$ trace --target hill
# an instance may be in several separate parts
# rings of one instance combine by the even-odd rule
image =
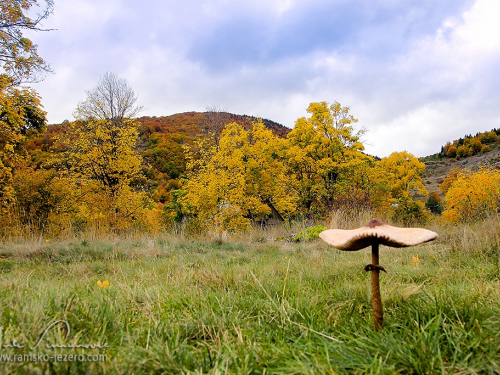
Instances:
[[[185,146],[191,144],[196,137],[216,132],[220,133],[226,124],[235,122],[249,129],[258,118],[246,115],[239,115],[218,111],[216,112],[189,112],[176,114],[169,116],[144,116],[137,119],[140,123],[139,132],[140,139],[138,146],[143,158],[143,173],[148,181],[147,189],[151,192],[155,200],[164,203],[169,202],[172,198],[171,191],[182,187],[181,180],[186,169],[186,157]],[[67,120],[61,124],[49,125],[47,132],[28,141],[25,148],[30,152],[33,166],[39,168],[48,163],[54,155],[62,151],[61,147],[57,140],[59,136],[64,136],[67,126]],[[279,137],[285,138],[291,129],[269,119],[262,119],[263,124]]]
[[[257,117],[245,115],[238,115],[225,112],[188,112],[165,116],[144,116],[137,119],[144,127],[141,131],[141,135],[156,133],[182,133],[188,136],[194,136],[202,134],[206,131],[209,126],[214,125],[224,125],[228,123],[235,122],[243,126],[247,129],[251,127],[252,123],[258,120]],[[274,134],[283,138],[292,130],[276,122],[266,119],[261,119],[266,127],[272,130]],[[220,124],[213,124],[218,122]]]
[[[425,163],[426,169],[422,176],[424,184],[429,193],[436,192],[441,195],[439,185],[450,171],[455,168],[468,169],[476,171],[482,166],[500,168],[500,146],[498,142],[490,146],[490,151],[483,154],[479,154],[461,159],[442,157],[439,153],[421,158],[420,161]]]

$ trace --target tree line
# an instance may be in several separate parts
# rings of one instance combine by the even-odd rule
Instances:
[[[498,142],[500,133],[500,129],[495,128],[489,131],[478,133],[474,136],[470,135],[470,134],[460,138],[452,143],[448,141],[440,150],[439,157],[446,157],[456,159],[461,159],[480,154],[488,153],[491,149],[491,146]]]

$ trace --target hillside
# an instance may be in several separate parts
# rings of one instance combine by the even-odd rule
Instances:
[[[490,147],[492,151],[482,154],[480,154],[457,160],[449,158],[440,157],[439,154],[432,155],[419,159],[426,164],[426,170],[422,176],[426,189],[431,193],[436,192],[441,195],[439,188],[439,184],[443,181],[447,174],[454,168],[459,167],[462,169],[468,169],[476,171],[482,166],[500,168],[500,146],[498,143]]]
[[[248,129],[258,118],[246,115],[238,115],[225,112],[188,112],[165,116],[158,117],[154,116],[144,116],[137,119],[144,127],[141,131],[141,135],[155,133],[182,133],[188,136],[195,136],[203,133],[210,124],[218,121],[224,124],[235,122],[243,126]],[[292,130],[276,122],[266,119],[261,119],[265,126],[273,131],[273,133],[283,138]]]
[[[147,190],[151,192],[155,200],[164,203],[169,202],[172,198],[170,191],[181,188],[181,180],[186,169],[186,157],[185,146],[191,144],[196,137],[216,132],[220,133],[225,125],[232,122],[236,122],[248,130],[258,118],[252,116],[231,114],[226,112],[187,112],[166,116],[155,117],[144,116],[137,119],[140,123],[138,148],[143,158],[143,173],[148,181]],[[33,165],[39,168],[46,164],[56,154],[63,150],[57,141],[58,137],[64,136],[67,127],[66,123],[49,125],[46,133],[27,141],[26,149],[30,152]],[[291,130],[276,122],[266,119],[262,119],[263,124],[279,137],[285,138]]]

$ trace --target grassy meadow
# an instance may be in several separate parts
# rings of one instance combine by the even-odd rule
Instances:
[[[436,242],[405,249],[381,248],[380,262],[389,273],[381,275],[381,289],[384,306],[384,328],[380,333],[373,330],[370,275],[362,269],[371,262],[370,249],[353,252],[341,252],[319,241],[296,243],[272,239],[289,234],[294,230],[259,230],[234,238],[192,238],[181,233],[149,236],[67,238],[58,240],[40,238],[4,240],[0,245],[0,298],[1,356],[37,353],[51,355],[80,354],[105,355],[107,359],[98,361],[2,361],[0,373],[19,374],[83,373],[132,374],[277,374],[500,374],[500,232],[498,220],[491,220],[472,226],[429,225],[441,235]],[[85,348],[73,346],[99,344],[103,348]],[[338,226],[353,227],[354,223],[332,223]],[[47,331],[50,325],[61,320],[69,324],[57,323]],[[39,346],[33,349],[45,331]]]

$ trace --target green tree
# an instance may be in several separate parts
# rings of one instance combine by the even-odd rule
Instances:
[[[443,210],[443,206],[441,202],[441,198],[439,196],[435,191],[434,193],[430,194],[425,204],[425,208],[429,210],[431,213],[439,215],[441,214]]]

